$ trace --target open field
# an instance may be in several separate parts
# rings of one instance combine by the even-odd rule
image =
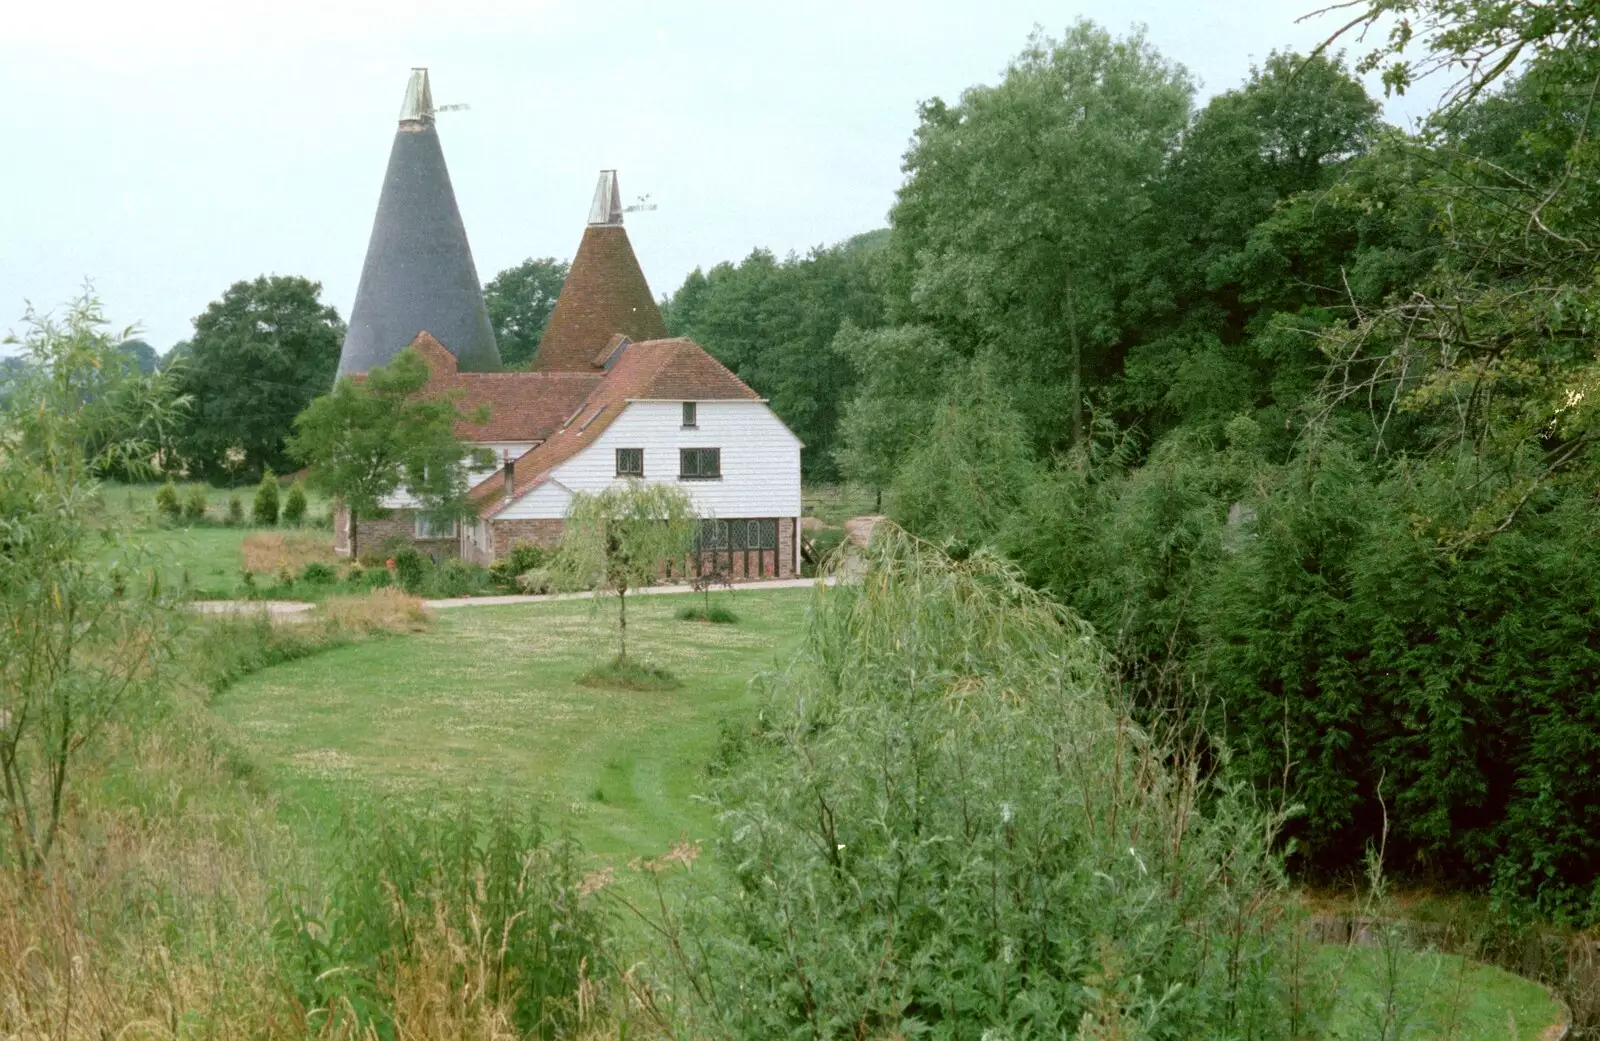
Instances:
[[[591,852],[610,857],[658,854],[678,839],[705,837],[711,823],[692,799],[714,749],[721,720],[747,721],[756,709],[749,679],[788,657],[799,642],[809,590],[718,593],[717,599],[733,604],[741,622],[731,626],[682,621],[674,616],[689,596],[642,597],[629,603],[630,652],[671,669],[683,683],[677,690],[647,692],[599,690],[577,685],[579,675],[614,653],[615,601],[577,601],[462,610],[438,614],[431,632],[419,636],[346,647],[266,671],[235,686],[220,697],[216,709],[285,788],[288,801],[322,820],[345,800],[375,791],[426,800],[497,795],[545,800],[554,814],[570,818],[575,835]]]
[[[308,492],[308,526],[302,529],[288,527],[260,528],[248,525],[225,525],[229,496],[238,496],[248,520],[254,486],[223,490],[195,482],[177,484],[180,503],[193,487],[202,487],[209,503],[204,523],[169,522],[156,511],[154,500],[160,484],[105,484],[101,492],[108,522],[125,531],[136,532],[144,553],[130,563],[157,571],[164,585],[188,591],[195,598],[231,598],[244,595],[242,543],[253,533],[279,534],[299,531],[331,542],[331,530],[309,525],[326,517],[331,509],[328,499]]]

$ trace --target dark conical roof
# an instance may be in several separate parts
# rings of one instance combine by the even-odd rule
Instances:
[[[364,372],[388,362],[426,329],[456,357],[461,371],[500,371],[501,364],[478,277],[433,120],[434,111],[426,70],[413,70],[395,136],[338,369],[338,376]]]
[[[594,371],[596,358],[615,335],[622,334],[637,342],[666,338],[667,330],[621,221],[623,212],[614,171],[602,171],[588,223],[538,347],[532,368],[539,371]]]

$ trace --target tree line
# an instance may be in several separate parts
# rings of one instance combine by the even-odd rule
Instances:
[[[762,390],[808,445],[807,473],[874,485],[899,523],[961,557],[988,546],[1092,622],[1115,653],[1122,682],[1148,713],[1177,709],[1215,738],[1220,764],[1296,814],[1286,833],[1302,871],[1344,872],[1385,834],[1392,865],[1422,877],[1485,888],[1587,920],[1600,870],[1600,785],[1586,766],[1600,750],[1600,564],[1591,547],[1596,524],[1594,277],[1600,198],[1593,191],[1600,64],[1593,13],[1571,4],[1519,6],[1402,3],[1410,30],[1350,61],[1338,51],[1271,55],[1239,85],[1196,107],[1192,78],[1143,39],[1080,22],[1058,37],[1036,34],[996,83],[923,104],[887,232],[779,262],[765,252],[691,276],[665,309],[671,329],[694,337]],[[1357,73],[1376,70],[1393,90],[1438,67],[1465,74],[1417,131],[1388,126]]]

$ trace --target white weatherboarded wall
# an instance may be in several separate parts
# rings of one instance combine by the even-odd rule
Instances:
[[[476,449],[486,449],[490,451],[494,460],[493,465],[486,469],[475,469],[468,472],[467,484],[469,488],[475,486],[488,476],[497,472],[502,464],[502,460],[508,457],[514,459],[533,448],[538,442],[472,442],[472,447]],[[384,499],[380,505],[386,509],[407,509],[416,508],[419,504],[405,488],[400,488],[395,494]]]
[[[800,442],[764,403],[752,401],[704,401],[697,404],[697,427],[682,428],[682,403],[677,401],[632,401],[591,446],[553,469],[552,479],[497,514],[498,519],[564,518],[570,498],[568,492],[597,492],[616,482],[615,451],[619,448],[644,448],[644,476],[647,481],[677,484],[689,493],[698,513],[707,517],[736,518],[798,517],[801,513]],[[721,478],[714,480],[679,480],[679,448],[721,448]]]

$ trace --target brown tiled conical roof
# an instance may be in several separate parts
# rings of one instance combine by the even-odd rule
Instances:
[[[595,371],[595,358],[617,333],[639,342],[665,338],[668,332],[621,222],[613,170],[602,175],[606,206],[597,203],[545,330],[531,367],[539,371]],[[608,186],[605,174],[612,175]]]

